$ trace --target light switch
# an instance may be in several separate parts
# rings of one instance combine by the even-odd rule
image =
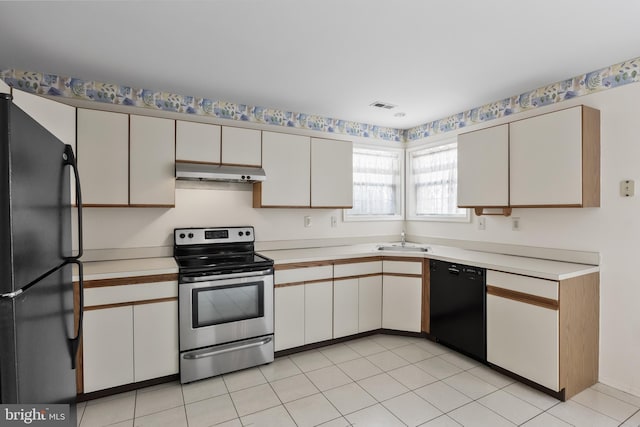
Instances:
[[[634,196],[634,180],[622,180],[620,186],[620,193],[622,197],[630,197]]]
[[[309,226],[310,228],[312,224],[311,217],[311,216],[305,216],[304,219],[304,226],[308,228]]]

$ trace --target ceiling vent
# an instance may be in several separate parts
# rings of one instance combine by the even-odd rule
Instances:
[[[390,110],[397,107],[397,106],[392,104],[380,101],[378,101],[371,103],[370,106],[377,108],[385,109]]]

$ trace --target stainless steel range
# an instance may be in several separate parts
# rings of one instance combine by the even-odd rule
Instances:
[[[186,228],[174,230],[174,255],[179,267],[180,376],[181,383],[185,383],[270,362],[274,360],[273,333],[273,261],[254,252],[254,227],[218,227],[214,228]]]

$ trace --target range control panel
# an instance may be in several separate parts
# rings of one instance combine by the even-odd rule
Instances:
[[[204,228],[183,228],[174,230],[174,241],[176,245],[210,244],[229,243],[254,242],[254,229],[249,225],[244,227],[226,227]]]

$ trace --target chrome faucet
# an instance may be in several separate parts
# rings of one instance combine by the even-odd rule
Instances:
[[[401,233],[401,245],[403,248],[406,244],[406,237],[404,229]]]

